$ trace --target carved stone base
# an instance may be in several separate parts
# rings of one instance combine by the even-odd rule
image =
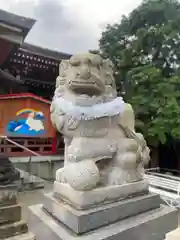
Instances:
[[[93,207],[95,207],[102,204],[110,203],[115,201],[124,199],[141,194],[147,193],[148,191],[148,184],[146,181],[142,180],[142,181],[121,185],[120,186],[116,185],[105,187],[100,187],[90,191],[80,192],[82,191],[77,191],[72,188],[67,184],[65,184],[55,181],[54,184],[54,194],[56,197],[61,199],[78,209],[87,209]]]
[[[16,186],[12,185],[10,185],[8,189],[8,185],[6,188],[1,188],[0,193],[0,239],[7,240],[35,240],[35,236],[28,232],[28,227],[26,223],[22,220],[21,219],[21,208],[19,204],[17,202],[17,191]]]
[[[56,198],[55,199],[51,193],[44,196],[44,203],[43,205],[44,209],[59,221],[61,222],[77,234],[81,234],[87,232],[91,230],[96,229],[126,218],[154,209],[159,208],[160,204],[160,197],[155,194],[147,194],[128,199],[129,200],[124,200],[107,204],[101,206],[86,210],[78,210]]]
[[[115,240],[120,239],[137,240],[164,240],[166,233],[178,227],[178,212],[170,207],[161,206],[161,201],[159,195],[149,193],[147,190],[147,183],[143,181],[137,183],[121,186],[117,186],[107,189],[100,188],[93,191],[85,192],[73,192],[71,188],[67,191],[67,185],[61,184],[55,182],[54,190],[56,194],[52,193],[45,194],[44,199],[44,203],[39,205],[34,205],[29,208],[30,212],[29,226],[31,230],[36,236],[38,240],[72,240],[76,239],[81,240]],[[71,200],[71,204],[64,200],[66,195],[66,199]],[[124,199],[120,199],[120,195],[124,197]],[[60,193],[57,195],[57,189]],[[133,194],[138,191],[140,193]],[[62,201],[62,194],[64,198]]]
[[[9,222],[13,222],[20,221],[21,219],[21,209],[20,205],[16,204],[17,205],[4,206],[0,207],[0,224],[4,224]]]

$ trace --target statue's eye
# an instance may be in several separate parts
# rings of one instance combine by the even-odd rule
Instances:
[[[76,77],[79,77],[80,76],[80,72],[78,72],[80,71],[76,72]]]
[[[95,62],[92,62],[91,65],[99,70],[101,69],[101,65]]]
[[[92,65],[92,61],[91,60],[87,58],[88,59],[85,59],[84,58],[83,63],[88,65]]]
[[[73,59],[70,59],[70,62],[72,66],[79,66],[80,65],[80,61],[79,60],[74,58],[75,59],[71,58]]]

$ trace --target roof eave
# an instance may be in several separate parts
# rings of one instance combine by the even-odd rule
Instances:
[[[23,37],[25,38],[30,30],[31,30],[33,26],[36,22],[37,21],[31,18],[22,17],[22,16],[16,14],[10,13],[6,11],[2,10],[0,10],[0,23],[3,23],[9,26],[9,27],[13,27],[18,28],[22,30]]]
[[[40,56],[45,57],[59,61],[66,60],[64,59],[68,59],[73,55],[66,53],[60,52],[48,49],[37,46],[24,42],[20,47],[19,50],[30,53],[35,54]]]

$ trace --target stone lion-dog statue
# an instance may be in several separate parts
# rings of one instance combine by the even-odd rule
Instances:
[[[115,81],[113,75],[113,66],[111,60],[103,60],[99,55],[87,53],[73,56],[69,60],[65,60],[60,63],[59,74],[56,81],[56,88],[51,107],[51,119],[54,126],[64,137],[65,146],[64,163],[64,167],[56,171],[56,181],[62,183],[67,184],[77,191],[86,191],[94,189],[100,186],[105,187],[115,185],[121,185],[136,182],[143,179],[143,175],[144,165],[150,161],[149,150],[143,137],[140,133],[136,133],[134,125],[135,119],[133,110],[130,104],[125,103],[122,97],[117,96]]]

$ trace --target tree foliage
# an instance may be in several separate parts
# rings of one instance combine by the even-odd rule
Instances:
[[[125,92],[125,99],[133,105],[138,121],[138,126],[143,133],[148,138],[157,139],[164,143],[167,135],[171,135],[176,138],[180,137],[180,3],[175,0],[144,0],[140,6],[135,9],[127,16],[123,16],[120,24],[108,25],[100,40],[100,50],[103,55],[110,58],[114,64],[117,86],[121,89],[121,93]]]

